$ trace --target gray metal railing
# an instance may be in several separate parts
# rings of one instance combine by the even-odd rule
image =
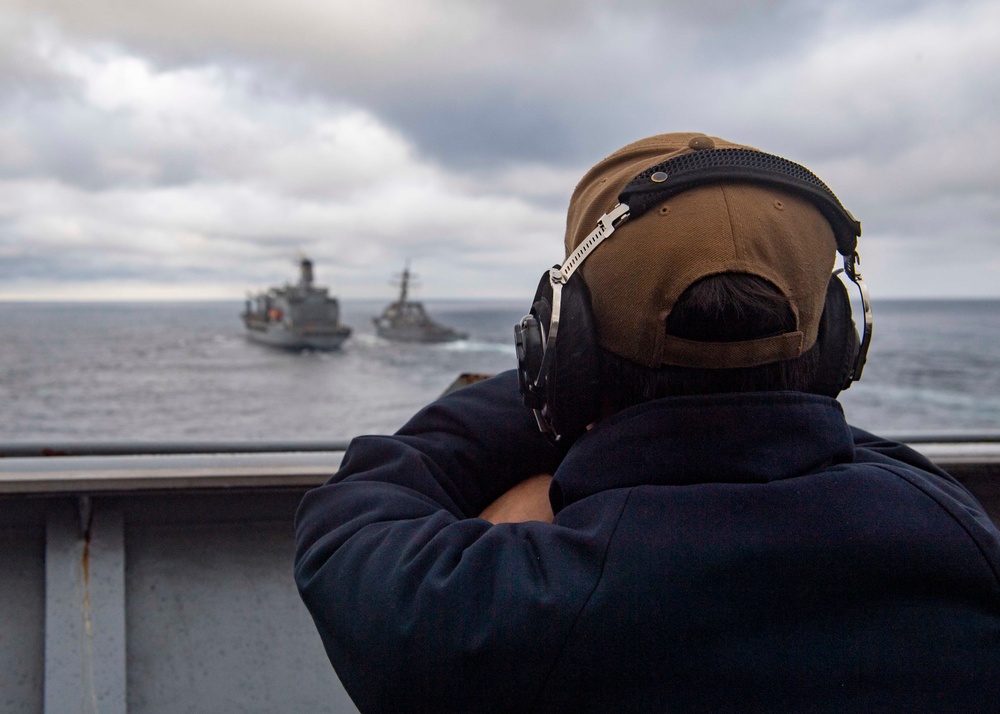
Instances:
[[[307,711],[346,714],[357,712],[326,660],[321,644],[291,581],[292,521],[297,503],[307,489],[328,479],[339,468],[347,441],[199,442],[61,442],[0,444],[0,598],[0,619],[10,631],[0,652],[0,670],[6,677],[0,689],[0,710],[69,714],[81,711],[115,712],[226,711]],[[994,520],[1000,520],[1000,432],[969,434],[889,434],[888,438],[905,441],[951,472],[978,497]]]

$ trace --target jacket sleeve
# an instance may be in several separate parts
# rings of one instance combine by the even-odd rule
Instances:
[[[526,711],[572,624],[573,610],[567,603],[583,603],[598,574],[589,577],[600,544],[597,536],[539,522],[495,526],[474,516],[497,496],[527,476],[555,470],[560,456],[538,431],[530,412],[521,405],[513,372],[458,390],[422,410],[393,437],[358,437],[349,447],[339,473],[323,486],[307,493],[296,516],[296,582],[341,680],[361,711]]]

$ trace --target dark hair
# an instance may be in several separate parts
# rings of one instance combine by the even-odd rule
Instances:
[[[818,349],[815,345],[798,358],[749,368],[709,369],[675,367],[647,368],[600,348],[601,380],[606,410],[615,411],[648,400],[668,396],[779,390],[807,391],[814,380],[818,364]],[[749,340],[782,334],[796,329],[795,318],[787,300],[773,284],[755,275],[726,273],[706,277],[694,283],[684,291],[666,321],[666,333],[688,339],[709,342],[727,342]]]

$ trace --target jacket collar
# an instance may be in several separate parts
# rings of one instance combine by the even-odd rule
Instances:
[[[853,439],[839,403],[832,398],[796,392],[758,392],[750,393],[667,398],[644,403],[622,411],[598,423],[572,446],[554,476],[551,494],[554,511],[599,491],[641,485],[687,485],[703,483],[765,483],[812,473],[837,463],[854,461]]]

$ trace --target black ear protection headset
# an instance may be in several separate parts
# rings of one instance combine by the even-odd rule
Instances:
[[[600,415],[600,390],[596,330],[587,283],[573,274],[591,252],[625,221],[637,217],[674,195],[698,186],[723,181],[751,181],[785,188],[811,201],[825,216],[833,228],[844,266],[831,275],[817,337],[820,364],[810,392],[834,397],[861,377],[872,335],[873,324],[869,294],[858,268],[860,260],[856,249],[861,226],[824,183],[806,168],[777,156],[748,149],[729,148],[704,150],[678,156],[646,169],[630,181],[618,196],[618,203],[598,220],[597,226],[561,265],[555,265],[542,276],[530,311],[515,327],[519,385],[525,405],[533,410],[540,429],[554,442],[572,442]],[[859,288],[864,315],[863,335],[859,339],[851,314],[850,298],[838,274],[842,273]]]

